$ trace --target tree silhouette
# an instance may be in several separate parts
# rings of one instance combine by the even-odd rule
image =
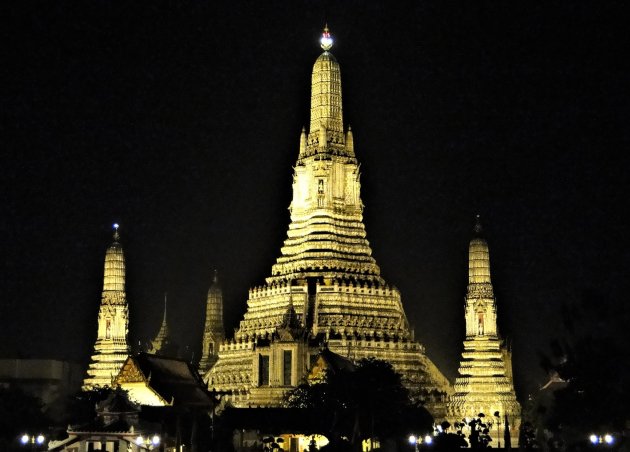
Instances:
[[[47,428],[50,422],[42,411],[42,403],[40,399],[26,393],[18,388],[4,388],[0,387],[0,450],[8,451],[24,449],[18,443],[18,436],[25,433],[32,434],[46,433]]]
[[[379,437],[383,439],[396,437],[403,438],[411,432],[426,433],[431,431],[433,419],[424,408],[412,406],[407,389],[403,386],[400,374],[396,373],[390,363],[373,358],[361,359],[353,370],[340,370],[336,372],[327,372],[324,382],[310,385],[305,383],[289,393],[286,399],[287,406],[312,410],[331,420],[329,432],[323,432],[326,436],[335,438],[348,437],[354,445],[362,439]]]
[[[630,361],[630,354],[623,338],[627,336],[627,323],[629,319],[627,303],[616,303],[596,291],[589,291],[579,300],[566,304],[562,311],[562,334],[550,344],[551,353],[542,357],[542,363],[545,369],[551,373],[555,372],[567,385],[563,388],[555,391],[550,406],[542,407],[542,411],[547,411],[546,423],[549,428],[566,431],[569,438],[579,433],[582,437],[586,432],[602,430],[620,431],[628,418],[627,411],[630,404],[630,370],[626,364]]]

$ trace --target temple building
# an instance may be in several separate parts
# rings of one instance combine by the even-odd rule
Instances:
[[[215,269],[212,283],[207,295],[206,314],[202,345],[202,356],[199,365],[199,370],[203,373],[208,371],[218,359],[218,352],[220,344],[224,342],[225,338],[225,333],[223,319],[223,299],[222,292],[218,277],[218,271]]]
[[[499,411],[498,423],[505,424],[506,415],[512,428],[513,438],[512,445],[516,444],[520,422],[521,408],[516,398],[512,376],[511,353],[502,340],[497,327],[497,306],[491,280],[489,250],[488,244],[482,236],[482,227],[478,216],[474,231],[475,235],[469,246],[469,281],[465,303],[466,333],[462,358],[454,387],[455,392],[451,397],[447,407],[448,417],[454,421],[460,421],[465,418],[474,418],[481,412],[491,419]],[[493,436],[499,429],[490,429]],[[504,438],[500,435],[494,439],[500,441]]]
[[[316,359],[323,344],[332,352],[355,362],[367,356],[389,361],[402,376],[403,381],[416,399],[426,399],[429,393],[441,398],[452,390],[450,384],[427,356],[423,345],[415,341],[402,305],[400,292],[384,280],[372,253],[363,222],[359,164],[356,158],[352,130],[344,128],[340,68],[336,59],[329,51],[333,44],[330,35],[326,29],[320,42],[324,51],[316,60],[312,70],[310,122],[308,133],[303,129],[293,176],[293,194],[290,210],[291,219],[286,240],[265,284],[250,290],[246,311],[232,339],[220,345],[217,363],[204,376],[210,388],[231,393],[230,402],[236,406],[279,406],[285,393],[300,383]]]
[[[125,289],[125,261],[117,224],[114,224],[114,230],[113,241],[106,251],[104,270],[104,282],[98,318],[98,324],[97,337],[90,363],[82,386],[85,391],[98,386],[111,386],[113,378],[117,376],[129,353],[129,348],[127,339],[128,329],[128,308]]]

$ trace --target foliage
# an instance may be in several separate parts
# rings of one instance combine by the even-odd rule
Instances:
[[[18,436],[25,433],[34,434],[45,433],[50,420],[42,412],[42,403],[40,399],[26,393],[18,388],[4,388],[0,387],[0,449],[5,451],[17,449],[17,440]]]
[[[521,425],[519,436],[519,447],[523,449],[537,449],[538,445],[535,428],[531,422],[527,421]]]
[[[97,386],[92,389],[84,391],[83,390],[71,396],[68,405],[68,423],[76,425],[86,423],[92,421],[96,416],[96,406],[98,403],[103,401],[113,394],[115,390],[108,386],[101,387]]]
[[[432,419],[426,410],[416,408],[415,414],[411,414],[414,410],[407,389],[402,385],[401,377],[388,362],[371,358],[360,360],[354,370],[340,370],[336,372],[327,372],[324,382],[310,385],[305,383],[289,393],[286,399],[286,406],[294,408],[307,408],[331,420],[329,432],[323,432],[330,438],[350,437],[355,444],[360,439],[375,437],[381,438],[404,437],[411,431],[426,432],[431,430]]]
[[[485,421],[485,413],[479,413],[477,417],[469,421],[468,425],[470,428],[469,440],[471,449],[483,449],[491,447],[489,444],[492,440],[489,433],[489,427]]]
[[[582,436],[585,432],[603,430],[621,430],[628,419],[627,407],[630,406],[630,369],[625,365],[630,359],[627,345],[621,340],[622,332],[626,330],[626,323],[629,319],[628,310],[624,303],[614,303],[606,297],[591,291],[577,301],[563,306],[563,334],[551,344],[551,354],[543,357],[543,365],[547,371],[557,373],[566,383],[566,387],[555,391],[552,405],[542,408],[548,410],[549,415],[546,420],[547,426],[555,431],[564,430],[570,437],[578,431]]]
[[[434,438],[433,450],[442,451],[448,451],[468,447],[468,444],[462,431],[465,424],[456,422],[454,426],[456,430],[454,434],[450,432],[451,424],[447,421],[443,421],[440,425],[440,429],[438,429]]]

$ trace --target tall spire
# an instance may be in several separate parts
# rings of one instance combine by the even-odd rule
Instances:
[[[464,417],[473,417],[480,412],[491,414],[498,411],[503,415],[510,415],[517,423],[520,416],[521,409],[516,399],[512,378],[511,365],[511,353],[503,346],[497,327],[497,307],[490,276],[490,268],[489,247],[482,235],[483,228],[478,214],[469,246],[469,281],[465,302],[466,339],[459,369],[459,375],[455,383],[455,392],[448,404],[448,414],[451,419],[458,420]]]
[[[328,51],[332,47],[333,41],[326,26],[321,39],[321,46],[324,50],[313,66],[311,84],[311,102],[310,125],[308,137],[308,154],[317,153],[345,153],[344,141],[341,80],[339,64],[333,55]]]
[[[112,243],[108,248],[106,254],[104,268],[104,276],[103,291],[125,291],[125,264],[123,251],[120,243],[119,226],[117,223],[113,225],[114,230]]]
[[[165,346],[169,345],[170,339],[170,333],[167,321],[167,292],[164,295],[164,305],[163,320],[160,328],[156,336],[151,343],[151,348],[150,352],[157,354],[164,354],[166,351]]]
[[[469,284],[491,284],[489,250],[487,242],[482,236],[483,229],[481,223],[480,216],[477,214],[474,230],[475,237],[471,241],[469,245]]]
[[[128,309],[125,290],[125,262],[123,249],[120,243],[119,224],[114,224],[113,241],[106,251],[104,267],[103,289],[99,311],[97,337],[91,361],[83,385],[83,389],[91,389],[97,386],[107,386],[111,385],[112,378],[116,377],[129,352],[127,340],[128,328]]]
[[[302,279],[306,277],[323,277],[350,280],[362,280],[379,285],[385,283],[380,276],[380,270],[372,254],[362,221],[363,204],[360,197],[361,188],[359,166],[355,157],[353,136],[350,128],[345,134],[343,128],[341,83],[339,63],[329,51],[332,46],[332,39],[326,26],[321,41],[324,51],[317,59],[313,67],[311,94],[311,121],[308,136],[303,131],[300,141],[300,151],[294,174],[293,197],[290,208],[291,218],[288,235],[276,264],[272,269],[272,277],[267,279],[268,283]],[[327,164],[322,164],[322,158],[326,160]]]
[[[199,364],[201,372],[209,370],[216,361],[219,348],[225,337],[225,333],[223,323],[223,301],[222,292],[218,276],[218,271],[215,269],[213,273],[212,284],[208,291],[206,307],[206,316],[202,344],[202,356]]]

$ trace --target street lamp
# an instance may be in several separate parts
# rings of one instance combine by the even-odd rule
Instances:
[[[501,420],[499,411],[495,411],[494,414],[494,415],[497,420],[497,429],[498,433],[497,440],[498,438],[498,443],[497,447],[500,448],[501,448],[501,433],[500,429],[501,425]]]
[[[602,444],[605,444],[609,446],[613,444],[615,442],[615,438],[611,434],[607,433],[603,435],[590,434],[589,438],[590,442],[595,446]]]
[[[20,438],[20,443],[25,446],[29,444],[31,445],[31,450],[35,450],[43,445],[45,441],[45,438],[43,434],[34,435],[30,435],[25,433]]]
[[[148,450],[152,450],[160,445],[160,436],[156,434],[150,435],[145,438],[140,434],[135,440],[135,444]]]
[[[408,439],[409,444],[413,446],[416,452],[418,452],[418,438],[414,435],[413,434],[409,436]]]

